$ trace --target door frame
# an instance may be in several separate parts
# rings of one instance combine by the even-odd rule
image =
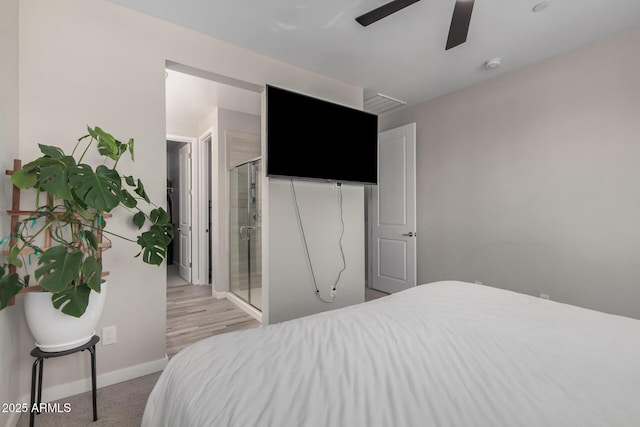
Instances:
[[[193,284],[212,284],[213,296],[220,298],[215,292],[215,284],[218,280],[217,273],[219,269],[216,261],[219,257],[214,257],[215,252],[212,248],[217,248],[218,240],[218,222],[213,203],[216,189],[214,187],[214,176],[217,172],[217,168],[213,161],[213,154],[217,144],[213,126],[197,137],[197,150],[195,162],[197,166],[195,181],[197,185],[194,191],[195,208],[197,209],[197,245],[197,253],[194,257],[194,266],[198,282]],[[211,229],[208,229],[209,200],[212,200],[212,218]],[[212,275],[210,283],[208,277],[209,263],[212,263]],[[210,157],[204,143],[210,139]],[[211,182],[207,179],[211,168]],[[211,237],[211,246],[209,249],[209,233]]]

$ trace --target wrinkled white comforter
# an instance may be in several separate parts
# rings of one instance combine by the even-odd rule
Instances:
[[[265,327],[215,336],[188,347],[171,360],[148,399],[142,426],[274,426],[389,427],[420,426],[485,427],[550,426],[640,427],[640,321],[611,315],[484,286],[460,282],[436,282],[367,303]]]

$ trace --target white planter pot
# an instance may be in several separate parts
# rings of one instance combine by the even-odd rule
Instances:
[[[42,350],[48,352],[64,351],[81,345],[89,341],[94,334],[99,320],[102,314],[106,297],[107,283],[102,283],[100,293],[91,292],[86,312],[79,318],[69,316],[54,308],[51,301],[51,294],[47,292],[32,292],[25,294],[24,305],[26,320],[30,330],[36,341],[36,345]]]

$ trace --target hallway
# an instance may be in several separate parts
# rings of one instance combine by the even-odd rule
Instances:
[[[166,306],[167,314],[166,337],[168,358],[173,357],[178,351],[195,342],[214,335],[237,330],[259,327],[260,323],[226,299],[217,299],[213,297],[211,285],[191,285],[177,275],[177,270],[168,265],[167,276],[167,299]]]

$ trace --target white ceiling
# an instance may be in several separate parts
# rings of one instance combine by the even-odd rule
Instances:
[[[444,49],[455,0],[423,0],[367,27],[360,26],[353,18],[387,2],[381,0],[109,0],[116,3],[284,61],[364,88],[366,98],[379,92],[413,105],[492,77],[593,42],[608,36],[640,25],[640,0],[549,0],[547,9],[537,14],[531,9],[543,0],[476,0],[466,43],[448,51]],[[493,57],[502,57],[502,67],[492,70],[484,69],[483,64]]]

